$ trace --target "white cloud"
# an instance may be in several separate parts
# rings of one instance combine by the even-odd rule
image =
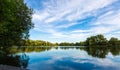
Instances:
[[[90,0],[92,1],[84,0],[79,0],[77,1],[81,1],[76,4],[75,1],[71,3],[75,5],[76,12],[75,10],[75,12],[68,16],[67,17],[68,20],[70,21],[83,18],[84,17],[91,15],[93,15],[93,13],[92,12],[96,10],[98,10],[107,6],[108,5],[109,5],[117,0],[96,0],[98,1]],[[74,9],[72,6],[71,9]],[[77,4],[78,4],[78,5],[77,6]]]
[[[91,32],[95,34],[101,34],[108,33],[113,30],[111,28],[111,27],[99,26],[95,27],[94,27],[89,30],[93,31]]]
[[[120,11],[115,12],[117,11],[110,11],[108,12],[103,15],[101,15],[96,21],[95,20],[93,24],[90,25],[93,25],[94,23],[95,26],[85,30],[75,30],[71,32],[75,33],[86,33],[95,34],[99,34],[112,33],[112,31],[120,30]],[[117,33],[119,33],[118,31]]]
[[[43,22],[47,23],[50,23],[57,20],[57,18],[56,17],[52,17],[47,19]]]
[[[92,30],[76,30],[72,31],[72,33],[79,33],[90,32]]]
[[[95,24],[97,25],[104,24],[109,25],[107,24],[112,25],[116,25],[114,26],[119,25],[120,25],[120,10],[118,11],[110,11],[99,17]]]
[[[70,23],[57,26],[56,28],[67,28],[80,23],[74,22],[72,22],[74,23]]]
[[[41,17],[38,19],[43,20],[44,17],[49,16],[49,19],[48,18],[44,21],[47,22],[45,23],[52,22],[62,19],[63,16],[65,16],[67,17],[63,19],[70,20],[80,19],[78,18],[81,17],[85,16],[86,15],[84,14],[101,8],[105,7],[110,4],[114,2],[115,1],[117,0],[96,0],[98,1],[90,0],[92,1],[86,0],[75,0],[77,1],[71,0],[65,0],[67,1],[63,0],[56,0],[58,1],[54,0],[50,0],[47,2],[43,2],[44,4],[44,8],[46,8],[39,13],[42,13],[38,16]],[[49,15],[48,14],[49,12]]]
[[[35,10],[35,12],[32,17],[34,18],[32,19],[35,24],[35,26],[34,30],[41,31],[39,32],[49,33],[49,36],[47,37],[54,39],[65,39],[69,41],[74,39],[74,40],[78,41],[82,40],[91,35],[98,34],[104,34],[111,33],[113,31],[120,30],[120,11],[113,9],[107,10],[107,12],[101,13],[103,14],[97,12],[105,11],[100,9],[104,8],[109,8],[112,6],[108,6],[117,1],[117,0],[84,0],[49,0],[47,1],[42,1],[43,5],[42,3],[44,9],[39,9]],[[68,29],[72,26],[76,25],[81,24],[80,26],[82,26],[83,25],[79,22],[76,22],[80,20],[81,20],[81,23],[83,19],[85,19],[92,16],[94,16],[96,19],[92,22],[94,23],[87,22],[90,24],[87,27],[87,28],[82,29],[82,28],[77,29],[75,27],[74,30],[70,30]],[[70,31],[64,31],[64,29],[66,29]],[[87,25],[87,23],[83,23],[85,24]],[[65,20],[65,24],[64,22]],[[61,29],[63,30],[60,30]]]
[[[50,16],[51,15],[47,12],[45,11],[41,12],[40,13],[37,9],[34,14],[32,16],[33,20],[37,21],[36,20],[42,21],[46,19],[46,18]]]
[[[115,12],[117,11],[109,11],[111,12],[107,12],[106,14],[100,16],[94,23],[94,25],[95,25],[97,26],[90,29],[92,30],[96,33],[113,33],[113,31],[117,31],[120,30],[120,11]]]

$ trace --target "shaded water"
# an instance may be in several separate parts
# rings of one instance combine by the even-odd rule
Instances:
[[[19,49],[12,49],[11,53],[13,53],[21,56],[21,54],[22,56],[24,51],[24,53],[27,57],[27,59],[29,55],[29,60],[26,67],[28,68],[26,69],[33,70],[120,70],[120,54],[119,56],[120,52],[120,48],[116,47],[107,48],[107,47],[77,47],[69,48],[71,47],[65,47],[51,48],[49,47],[45,48],[41,47],[33,48],[27,47],[29,48]]]

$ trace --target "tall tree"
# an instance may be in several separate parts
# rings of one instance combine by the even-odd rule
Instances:
[[[33,27],[33,23],[31,22],[32,16],[31,18],[32,13],[32,9],[31,9],[28,7],[27,6],[24,2],[24,0],[0,0],[0,46],[6,46],[19,45],[20,41],[23,39],[27,39],[29,36],[29,30]]]

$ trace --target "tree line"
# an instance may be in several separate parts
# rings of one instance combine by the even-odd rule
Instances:
[[[54,43],[48,42],[49,41],[37,40],[22,40],[20,45],[23,46],[58,46]]]
[[[118,38],[112,37],[111,36],[110,40],[108,40],[103,36],[105,35],[99,34],[97,35],[88,37],[86,40],[86,41],[81,42],[71,43],[64,42],[59,44],[59,46],[97,46],[95,45],[100,46],[120,46],[120,40]]]
[[[120,40],[118,38],[112,37],[111,36],[110,40],[108,40],[103,36],[105,35],[100,34],[99,35],[93,36],[88,37],[86,40],[86,41],[77,42],[73,43],[66,42],[56,43],[52,43],[47,41],[37,40],[26,40],[25,44],[24,42],[20,45],[29,46],[120,46]],[[24,44],[23,45],[23,43],[24,43]]]

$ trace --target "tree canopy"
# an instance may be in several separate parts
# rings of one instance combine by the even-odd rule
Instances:
[[[120,40],[117,39],[119,38],[112,37],[109,41],[109,45],[113,46],[120,45]]]
[[[87,37],[86,44],[87,45],[91,46],[94,45],[106,45],[107,44],[107,40],[103,35],[99,34],[99,35],[89,37],[88,39]]]
[[[19,45],[19,42],[23,39],[27,39],[29,36],[29,31],[33,26],[33,24],[31,20],[32,19],[31,14],[32,16],[32,9],[31,9],[28,7],[27,6],[24,2],[24,0],[0,0],[0,46],[8,46],[15,45]]]

